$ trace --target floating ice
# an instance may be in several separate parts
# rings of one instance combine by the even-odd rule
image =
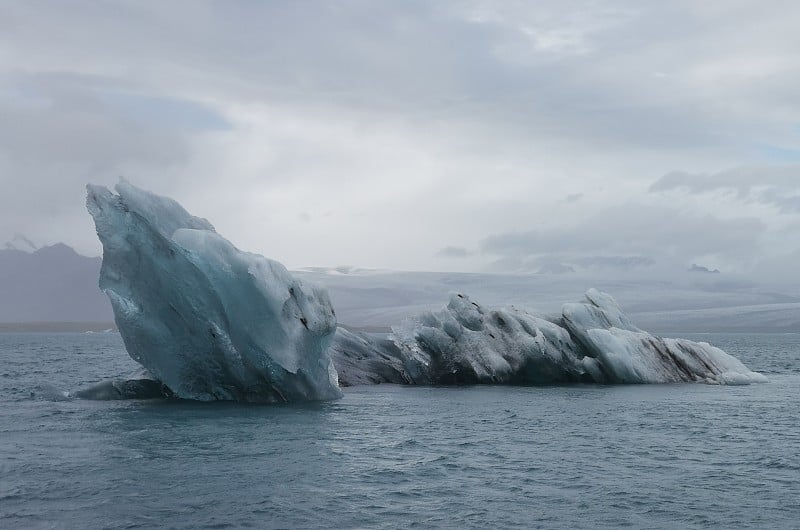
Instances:
[[[562,311],[562,321],[564,326],[582,347],[584,356],[582,362],[597,383],[663,383],[678,382],[737,383],[765,382],[766,378],[761,374],[751,371],[736,358],[709,344],[682,339],[667,339],[654,336],[634,326],[622,312],[612,296],[591,288],[586,294],[584,303],[564,304]]]
[[[593,289],[586,293],[584,302],[565,304],[559,316],[539,316],[519,308],[488,309],[462,294],[453,294],[446,308],[403,321],[387,338],[337,329],[335,315],[325,289],[303,285],[278,262],[239,250],[218,234],[207,220],[191,216],[176,202],[121,182],[116,195],[102,187],[88,185],[87,207],[94,219],[104,251],[99,287],[109,296],[121,336],[131,357],[146,368],[147,374],[127,380],[105,382],[77,394],[80,398],[109,399],[173,396],[199,400],[289,401],[333,399],[342,395],[338,385],[389,383],[414,384],[471,384],[646,383],[699,382],[735,384],[766,381],[735,358],[706,343],[656,337],[632,325],[611,296]]]
[[[92,400],[113,400],[170,398],[175,395],[160,381],[156,379],[145,369],[141,369],[126,379],[106,380],[85,389],[80,390],[75,393],[75,397]]]
[[[337,331],[331,349],[331,353],[338,375],[339,383],[343,386],[386,383],[409,384],[416,382],[408,374],[404,365],[400,351],[391,339],[385,337],[362,333],[353,332],[341,327]]]
[[[591,289],[586,293],[584,302],[564,304],[561,316],[544,318],[516,308],[487,309],[462,294],[453,294],[447,307],[437,313],[429,312],[405,321],[393,329],[393,339],[399,351],[399,357],[410,379],[416,384],[473,384],[477,383],[550,384],[572,382],[591,382],[604,384],[694,382],[738,384],[767,381],[763,375],[751,371],[737,359],[708,344],[679,339],[663,339],[636,328],[623,313],[610,295]]]
[[[393,328],[392,338],[401,352],[407,370],[414,382],[420,384],[475,384],[479,383],[548,384],[588,380],[578,357],[580,349],[565,328],[523,310],[514,308],[491,310],[483,307],[462,294],[454,294],[445,308],[437,313],[429,312],[405,321],[399,326]]]
[[[328,349],[336,329],[336,320],[326,290],[301,284],[278,262],[239,250],[217,233],[208,221],[192,216],[175,201],[123,183],[116,186],[117,196],[104,187],[88,185],[87,207],[94,220],[104,251],[99,287],[110,297],[117,326],[129,354],[177,397],[200,400],[284,401],[332,399],[341,396],[336,374]]]

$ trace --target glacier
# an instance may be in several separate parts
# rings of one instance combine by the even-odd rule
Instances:
[[[279,262],[240,250],[220,235],[207,220],[193,216],[175,201],[122,182],[112,192],[103,186],[87,185],[87,208],[93,219],[104,251],[99,284],[111,301],[115,320],[129,355],[144,368],[131,378],[107,381],[76,393],[77,398],[102,399],[169,397],[206,401],[221,400],[279,402],[335,399],[341,396],[341,387],[367,384],[454,385],[489,384],[545,385],[575,383],[617,384],[697,382],[720,384],[743,384],[767,381],[763,375],[750,370],[737,359],[706,343],[658,337],[634,326],[610,295],[591,288],[580,302],[564,304],[559,314],[542,316],[520,307],[487,308],[463,293],[452,293],[447,305],[438,312],[428,311],[402,321],[388,334],[362,333],[340,326],[326,289],[301,282]]]
[[[329,349],[338,324],[326,290],[305,284],[293,277],[281,263],[239,250],[217,233],[207,220],[192,216],[176,202],[122,182],[115,187],[116,195],[103,186],[87,185],[87,207],[94,220],[103,251],[99,285],[111,301],[115,320],[129,355],[179,398],[208,401],[215,400],[260,401],[273,402],[334,399],[341,395]]]

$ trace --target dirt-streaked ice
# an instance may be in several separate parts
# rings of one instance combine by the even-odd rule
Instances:
[[[428,384],[473,384],[477,383],[546,384],[585,382],[604,384],[694,382],[740,384],[767,381],[764,376],[750,370],[737,359],[708,344],[681,339],[665,339],[650,334],[634,326],[610,295],[590,288],[583,302],[565,304],[560,315],[548,317],[537,316],[519,308],[489,309],[461,294],[454,294],[446,307],[438,313],[427,312],[393,328],[393,338],[412,382]]]

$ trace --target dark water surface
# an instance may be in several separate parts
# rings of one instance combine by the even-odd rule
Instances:
[[[719,346],[770,378],[769,384],[732,387],[697,385],[423,388],[387,386],[349,388],[341,401],[320,404],[267,406],[159,401],[88,401],[67,399],[62,393],[135,370],[116,334],[0,334],[0,527],[89,528],[116,527],[220,528],[235,527],[403,528],[408,527],[488,528],[492,527],[549,528],[800,528],[800,335],[692,335]]]

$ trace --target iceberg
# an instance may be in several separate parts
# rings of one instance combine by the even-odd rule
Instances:
[[[428,312],[406,320],[394,329],[391,337],[397,348],[398,357],[410,379],[416,384],[536,384],[589,383],[610,384],[700,382],[720,384],[744,384],[767,381],[763,375],[750,370],[736,358],[711,345],[682,339],[667,339],[652,335],[634,326],[611,296],[591,288],[582,302],[565,304],[560,315],[545,317],[514,307],[495,309],[485,308],[465,295],[454,292],[448,305],[438,313]]]
[[[428,312],[406,320],[400,325],[393,328],[392,339],[400,352],[407,371],[416,384],[550,384],[589,381],[579,359],[582,351],[565,328],[519,308],[488,309],[461,293],[453,293],[447,306],[438,313]]]
[[[370,384],[390,383],[397,384],[413,384],[418,382],[411,378],[406,369],[400,350],[391,338],[373,334],[354,332],[342,327],[338,327],[331,349],[331,353],[338,375],[338,381],[341,386],[352,386]]]
[[[217,232],[207,220],[192,216],[176,202],[122,182],[115,187],[116,194],[101,186],[88,185],[87,204],[104,251],[99,284],[112,303],[115,320],[129,355],[144,368],[128,379],[105,381],[75,394],[88,399],[136,399],[173,397],[205,401],[220,400],[279,402],[335,399],[341,396],[341,387],[368,384],[455,385],[488,384],[544,385],[574,383],[620,384],[693,382],[743,384],[767,381],[735,358],[706,343],[657,337],[634,326],[611,296],[591,288],[581,302],[564,304],[559,315],[538,315],[520,307],[487,308],[462,293],[452,293],[448,305],[438,312],[429,311],[403,321],[388,334],[366,334],[339,327],[326,289],[302,283],[279,262],[239,250]]]
[[[707,343],[657,337],[634,326],[611,296],[591,288],[585,295],[585,301],[581,303],[565,304],[562,309],[562,324],[581,346],[583,354],[582,364],[597,383],[655,383],[700,382],[723,384],[742,384],[766,382],[766,376],[750,370],[738,359]]]
[[[341,395],[329,349],[338,324],[326,290],[306,285],[292,276],[282,264],[255,254],[242,252],[217,233],[207,220],[192,216],[176,202],[122,182],[115,187],[116,194],[101,186],[87,185],[87,207],[94,220],[104,250],[99,285],[111,301],[115,320],[129,355],[177,397],[204,401],[224,400],[276,402],[333,399]]]

